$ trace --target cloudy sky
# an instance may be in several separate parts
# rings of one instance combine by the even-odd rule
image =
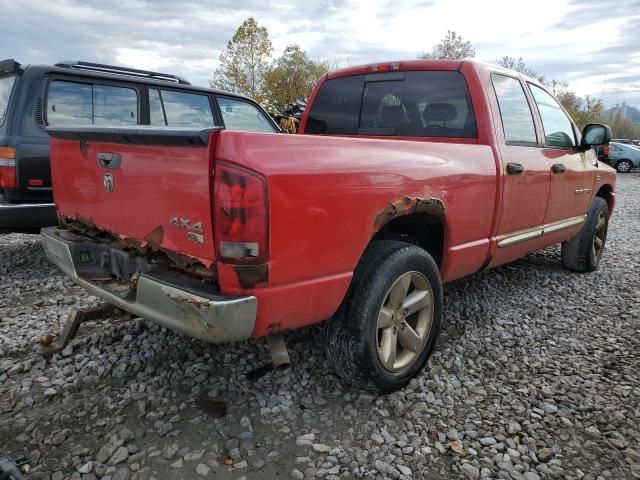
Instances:
[[[515,0],[370,0],[366,1],[342,0],[289,1],[279,0],[0,0],[0,58],[14,58],[22,63],[50,64],[60,60],[89,60],[164,71],[187,77],[192,83],[206,85],[228,40],[243,20],[250,16],[268,28],[276,55],[289,44],[297,43],[315,59],[347,62],[351,64],[415,58],[419,51],[428,51],[451,28],[475,45],[477,58],[491,62],[504,55],[522,56],[529,65],[545,77],[568,81],[577,93],[603,96],[607,106],[623,101],[640,108],[640,0],[538,0],[534,2]]]

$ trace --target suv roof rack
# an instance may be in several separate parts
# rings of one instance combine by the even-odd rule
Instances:
[[[125,75],[164,81],[187,85],[191,84],[184,78],[178,76],[157,72],[137,69],[103,64],[81,61],[65,61],[54,64],[58,67],[111,74]]]
[[[15,71],[19,70],[21,67],[20,63],[19,63],[13,59],[7,59],[5,60],[1,60],[0,63],[0,73],[14,72]]]

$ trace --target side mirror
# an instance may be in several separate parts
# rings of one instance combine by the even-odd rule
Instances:
[[[611,129],[609,126],[601,124],[589,124],[584,127],[582,135],[581,146],[585,151],[594,146],[608,144],[611,139]]]

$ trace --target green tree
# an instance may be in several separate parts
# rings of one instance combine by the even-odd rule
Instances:
[[[589,123],[602,123],[603,107],[601,100],[589,95],[582,97],[578,95],[575,91],[571,90],[567,82],[560,82],[553,80],[546,85],[569,114],[580,129]]]
[[[242,23],[228,43],[226,49],[220,56],[220,67],[216,70],[210,83],[211,87],[246,95],[259,101],[264,100],[263,87],[264,75],[268,68],[272,50],[272,45],[266,28],[258,25],[254,18],[250,17]]]
[[[521,57],[504,56],[497,60],[497,63],[506,68],[512,69],[531,77],[536,78],[547,87],[570,115],[580,129],[590,123],[609,123],[612,128],[614,138],[640,138],[640,126],[634,124],[621,112],[626,111],[624,103],[610,110],[610,114],[605,115],[602,100],[590,95],[580,96],[572,90],[567,82],[554,79],[547,81],[534,70],[528,66]]]
[[[583,110],[584,102],[582,98],[578,96],[576,92],[572,91],[567,88],[562,90],[555,94],[557,99],[570,114]]]
[[[433,47],[431,53],[423,52],[419,54],[419,58],[424,59],[444,59],[461,60],[475,57],[475,49],[469,41],[465,41],[461,36],[454,31],[449,30],[443,39],[438,44]]]
[[[614,113],[611,119],[611,125],[613,138],[632,138],[630,139],[640,138],[640,126],[632,123],[624,113],[626,110],[626,104],[624,101],[621,105],[617,104],[613,110]]]
[[[509,56],[504,56],[499,59],[497,59],[497,63],[505,68],[511,69],[530,77],[534,78],[538,78],[538,73],[533,69],[528,66],[524,61],[522,57],[517,58]]]
[[[307,99],[319,78],[327,71],[327,67],[321,63],[316,62],[310,59],[305,51],[301,50],[299,46],[295,44],[286,47],[282,55],[264,75],[264,93],[268,100],[270,106],[277,110],[281,110],[291,103],[299,99]]]

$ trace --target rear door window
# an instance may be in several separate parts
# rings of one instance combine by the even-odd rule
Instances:
[[[176,127],[214,127],[214,120],[210,101],[207,95],[173,91],[169,90],[149,89],[150,115],[150,125]]]
[[[386,73],[357,76],[328,80],[321,88],[312,105],[305,133],[379,135],[429,137],[451,137],[470,138],[477,137],[477,128],[467,85],[463,75],[458,72],[440,71]]]
[[[257,107],[250,103],[242,100],[218,96],[216,97],[226,129],[238,131],[257,132],[263,132],[274,133],[275,129],[271,122],[268,121],[264,113],[260,111]]]
[[[521,82],[515,78],[498,74],[492,74],[491,76],[499,107],[502,121],[505,140],[507,144],[533,146],[537,146],[537,138],[532,113],[523,88]]]
[[[131,88],[107,85],[91,84],[53,80],[49,86],[47,98],[47,124],[52,125],[108,125],[115,126],[138,125],[138,95],[136,90]]]
[[[0,79],[0,127],[4,124],[5,119],[7,115],[7,111],[10,97],[16,77],[15,75],[7,76]]]

